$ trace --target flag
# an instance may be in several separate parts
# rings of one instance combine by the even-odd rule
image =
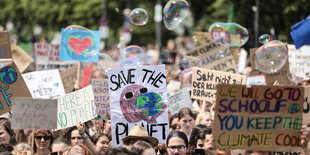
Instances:
[[[290,33],[296,48],[297,49],[301,47],[306,44],[310,44],[310,14],[307,18],[297,23],[291,27],[291,31]]]

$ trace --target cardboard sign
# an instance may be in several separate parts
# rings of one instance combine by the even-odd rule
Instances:
[[[187,53],[188,56],[197,57],[200,61],[202,67],[209,69],[216,70],[234,73],[238,73],[237,67],[234,59],[228,47],[212,42],[208,42],[208,43],[193,50]]]
[[[5,67],[0,68],[0,83],[1,89],[0,94],[1,92],[0,99],[0,115],[10,111],[11,110],[12,102],[12,97],[31,97],[31,95],[17,67],[14,62],[13,62],[9,64],[4,66]]]
[[[62,29],[61,34],[60,56],[60,60],[82,61],[85,62],[98,62],[99,58],[99,52],[100,36],[100,32],[98,31],[85,30],[71,29]]]
[[[291,85],[292,83],[289,78],[290,77],[290,73],[288,59],[285,65],[278,71],[274,73],[264,73],[256,69],[255,64],[255,50],[256,52],[257,48],[252,48],[254,49],[250,49],[251,66],[252,68],[251,76],[260,75],[266,75],[267,85],[273,85],[274,82],[277,81],[281,84],[286,85]]]
[[[247,87],[251,87],[251,85],[267,85],[266,76],[264,75],[260,75],[258,76],[249,76],[247,77],[247,81],[246,83]]]
[[[74,66],[73,64],[73,66],[69,68],[64,71],[60,72],[60,74],[62,81],[65,91],[66,94],[72,92],[74,87],[75,81],[76,83],[77,77],[78,67],[76,63]]]
[[[95,102],[96,107],[97,111],[97,114],[101,116],[101,118],[106,119],[104,120],[111,119],[110,103],[109,96],[108,80],[106,79],[90,79],[89,85],[90,84],[92,85]]]
[[[276,151],[292,151],[300,147],[301,143],[300,139],[302,122],[302,111],[304,95],[303,87],[283,86],[252,86],[250,89],[243,85],[232,85],[222,84],[218,85],[214,120],[213,131],[214,142],[217,148],[223,148],[255,150]]]
[[[10,59],[12,58],[11,53],[11,49],[10,36],[9,32],[5,31],[1,31],[3,32],[0,32],[0,37],[1,35],[0,40],[0,59]]]
[[[209,101],[210,103],[214,103],[216,96],[217,84],[246,84],[246,76],[244,75],[234,74],[226,72],[214,71],[215,70],[204,69],[195,67],[193,68],[192,69],[192,85],[191,98],[192,98],[205,101]]]
[[[12,55],[13,59],[16,64],[16,65],[21,73],[22,73],[33,63],[34,59],[29,55],[20,47],[16,45],[13,45],[12,51]]]
[[[13,99],[12,114],[12,121],[11,121],[13,130],[14,129],[43,129],[47,130],[56,129],[57,127],[57,99],[40,99],[24,98],[20,98],[14,97]]]
[[[92,87],[90,84],[89,86],[71,93],[65,95],[58,98],[58,106],[57,125],[57,129],[60,129],[69,127],[76,126],[79,121],[83,123],[92,119],[96,117],[97,116],[96,112],[96,108],[94,98]]]
[[[39,71],[27,73],[22,75],[33,98],[42,98],[46,99],[64,95],[65,93],[61,78],[58,70],[47,70],[45,71]]]
[[[303,112],[304,112],[303,115],[303,124],[307,125],[310,124],[310,87],[304,87],[304,97]]]
[[[169,97],[168,101],[169,103],[169,108],[171,111],[171,115],[178,113],[181,108],[186,107],[191,107],[192,105],[192,100],[191,100],[189,91],[185,88],[184,88],[173,95]]]
[[[289,45],[288,46],[289,64],[290,71],[295,77],[304,78],[306,73],[309,73],[310,71],[310,47],[309,45],[305,45],[300,48],[297,50],[296,51],[295,45],[291,44]]]
[[[209,32],[193,32],[193,36],[194,34],[193,39],[194,47],[196,48],[200,46],[204,45],[209,42],[211,41],[209,34]]]
[[[70,61],[65,61],[59,60],[59,53],[60,55],[59,49],[59,45],[50,44],[46,43],[36,43],[35,42],[34,47],[36,58],[36,70],[38,71],[45,70],[58,69],[61,71],[62,71],[68,68],[74,64],[76,62]]]
[[[128,135],[130,129],[135,125],[140,125],[145,127],[148,131],[149,135],[158,139],[159,143],[165,143],[167,137],[169,132],[167,100],[165,67],[164,65],[150,66],[118,68],[113,68],[108,71],[110,104],[111,106],[111,121],[112,135],[113,147],[122,145],[122,138]]]

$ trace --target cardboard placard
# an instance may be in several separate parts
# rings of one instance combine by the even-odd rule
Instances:
[[[74,85],[77,79],[78,65],[77,64],[73,65],[73,66],[69,68],[64,71],[60,72],[60,74],[62,81],[65,91],[66,94],[72,92],[74,87]]]
[[[58,70],[47,70],[45,71],[39,71],[31,72],[23,74],[22,75],[29,90],[33,98],[39,98],[46,99],[64,95],[65,93],[61,78]]]
[[[249,89],[244,85],[235,85],[219,84],[217,90],[217,94],[215,112],[213,130],[213,135],[216,147],[219,148],[223,148],[255,150],[274,151],[293,151],[296,149],[300,148],[300,139],[303,113],[302,111],[304,95],[304,91],[302,87],[286,86],[253,86]]]
[[[23,73],[34,61],[34,59],[29,55],[20,47],[16,45],[13,45],[12,52],[12,56],[14,61],[20,72],[21,73]]]
[[[267,85],[267,83],[266,76],[264,75],[260,75],[256,76],[249,76],[247,77],[247,81],[246,83],[247,87],[251,87],[251,85]]]
[[[200,46],[193,50],[188,52],[186,56],[190,56],[195,57],[199,59],[201,64],[199,64],[205,68],[209,69],[222,71],[234,73],[238,73],[237,65],[236,64],[231,52],[230,51],[228,47],[212,42],[208,42],[207,44]]]
[[[306,73],[309,73],[310,71],[310,47],[309,45],[305,45],[300,48],[297,51],[294,44],[289,44],[288,46],[289,64],[290,71],[294,78],[295,77],[304,78]]]
[[[47,130],[56,129],[57,127],[57,99],[40,99],[24,98],[20,98],[14,97],[13,99],[12,114],[12,129],[43,129]]]
[[[114,147],[122,145],[122,138],[128,135],[129,130],[135,125],[140,125],[145,127],[148,131],[150,136],[157,138],[160,143],[165,143],[169,130],[166,85],[165,65],[160,65],[158,66],[150,66],[113,68],[108,70],[109,88],[109,92],[112,118],[111,116],[112,139]]]
[[[274,73],[264,73],[256,69],[255,64],[255,52],[257,49],[258,48],[253,48],[251,49],[250,50],[251,65],[252,69],[251,76],[260,75],[266,75],[267,83],[267,85],[273,85],[274,82],[277,81],[281,84],[286,85],[292,85],[292,83],[289,78],[290,77],[290,73],[288,59],[285,65],[278,71]]]
[[[109,96],[108,79],[90,79],[89,85],[90,84],[92,85],[95,102],[97,113],[99,115],[104,119],[107,120],[107,119],[111,119],[110,103]]]
[[[205,101],[209,101],[210,103],[214,103],[216,96],[217,84],[246,84],[246,76],[244,75],[235,74],[226,72],[223,72],[206,69],[194,67],[193,69],[192,67],[192,85],[191,98],[192,98]]]
[[[50,44],[46,43],[36,43],[35,42],[34,47],[36,58],[36,70],[38,71],[45,70],[58,69],[61,71],[67,69],[75,63],[76,62],[70,61],[65,61],[59,60],[59,53],[60,55],[59,49],[59,45]]]
[[[193,40],[194,46],[195,48],[206,44],[207,43],[211,41],[209,34],[209,32],[193,32]]]
[[[168,98],[169,109],[171,110],[171,115],[178,113],[181,108],[186,107],[191,107],[192,105],[192,100],[191,100],[189,91],[185,88],[183,89],[182,89],[173,95]]]
[[[31,97],[31,95],[19,71],[17,67],[14,62],[9,63],[11,64],[4,65],[6,66],[0,68],[0,81],[1,91],[0,100],[0,115],[8,112],[11,110],[12,102],[12,97]]]
[[[310,87],[304,87],[304,97],[303,112],[303,124],[307,125],[310,124]]]
[[[11,48],[10,37],[9,32],[5,31],[1,31],[3,32],[0,32],[0,37],[1,35],[0,40],[0,59],[12,59],[11,52]]]
[[[65,95],[58,98],[58,106],[57,125],[57,129],[60,129],[69,127],[76,126],[79,121],[83,123],[92,119],[96,117],[97,116],[96,112],[96,108],[94,98],[92,87],[91,85],[71,93]]]

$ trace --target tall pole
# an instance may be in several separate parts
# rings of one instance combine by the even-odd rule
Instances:
[[[258,47],[259,28],[259,0],[255,0],[255,9],[256,7],[255,12],[254,26],[255,40],[255,47]]]
[[[162,9],[161,0],[157,0],[156,2],[155,9],[154,7],[155,13],[154,20],[156,23],[156,41],[155,46],[157,51],[158,49],[159,53],[161,49],[161,30],[162,14]]]

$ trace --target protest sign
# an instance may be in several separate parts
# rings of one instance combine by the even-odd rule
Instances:
[[[211,41],[209,34],[209,32],[193,32],[193,40],[194,46],[195,48],[206,44],[207,43]]]
[[[266,75],[267,85],[273,85],[274,82],[277,81],[281,84],[286,85],[290,85],[292,84],[289,78],[290,77],[290,73],[288,59],[286,63],[281,69],[274,73],[264,73],[256,69],[255,64],[255,50],[256,52],[257,48],[252,48],[254,49],[250,49],[251,66],[252,68],[251,76],[260,75]]]
[[[58,69],[61,71],[62,71],[68,68],[74,64],[76,62],[70,61],[65,61],[59,60],[59,45],[50,44],[46,43],[36,43],[35,42],[34,47],[36,58],[36,70],[38,71],[45,70]]]
[[[0,33],[0,37],[1,35],[0,40],[0,59],[12,59],[11,52],[10,34],[9,32],[5,31],[1,32]]]
[[[97,116],[96,112],[96,108],[94,98],[92,87],[91,85],[71,93],[65,95],[58,98],[58,106],[57,125],[57,129],[60,129],[69,127],[76,126],[79,121],[83,123],[92,119],[96,117]]]
[[[171,115],[178,113],[179,110],[184,107],[191,107],[192,105],[192,101],[190,97],[189,91],[185,88],[183,89],[182,89],[173,95],[169,97],[168,101],[169,105],[169,109],[171,110]]]
[[[77,77],[78,67],[76,63],[74,66],[73,64],[73,66],[69,68],[64,71],[60,72],[60,74],[62,81],[65,91],[66,94],[72,92],[74,87],[75,81],[76,83]]]
[[[288,45],[289,64],[289,68],[291,73],[293,76],[293,77],[304,78],[306,73],[309,73],[310,71],[310,47],[309,45],[305,45],[300,48],[297,50],[296,51],[295,45]]]
[[[302,124],[302,110],[304,95],[303,87],[285,86],[260,86],[256,85],[248,88],[244,85],[237,85],[219,84],[217,90],[217,94],[215,112],[213,130],[213,135],[216,147],[219,148],[223,148],[255,150],[276,151],[292,151],[301,146],[300,131]]]
[[[89,83],[89,81],[92,77],[92,67],[89,65],[87,65],[84,69],[82,80],[82,88],[86,87]]]
[[[266,76],[264,75],[259,75],[257,76],[249,76],[247,77],[247,81],[246,83],[247,87],[251,87],[251,85],[267,85]]]
[[[33,98],[46,98],[44,99],[60,96],[65,94],[65,93],[61,78],[58,70],[47,70],[45,71],[39,71],[22,74],[22,75],[29,90]]]
[[[303,124],[307,125],[310,124],[310,87],[304,87],[304,97],[303,112],[304,112],[303,115]]]
[[[192,69],[192,85],[191,98],[192,98],[205,101],[209,101],[210,103],[214,103],[216,96],[217,84],[246,84],[246,76],[244,75],[235,74],[226,72],[214,71],[215,70],[204,69],[195,67],[193,68]]]
[[[11,121],[13,130],[14,129],[43,129],[47,130],[56,129],[57,127],[57,99],[42,99],[22,98],[14,97],[13,99],[12,114],[12,121]]]
[[[10,111],[11,110],[12,102],[12,97],[31,97],[31,95],[17,67],[13,61],[12,63],[8,64],[1,68],[0,69],[0,86],[1,90],[0,101],[0,115]]]
[[[199,59],[201,64],[200,65],[208,69],[223,71],[227,72],[236,73],[238,72],[236,64],[231,52],[230,51],[228,47],[227,47],[213,42],[209,42],[206,44],[198,47],[193,50],[188,52],[186,56],[190,56],[195,57]]]
[[[122,138],[128,135],[129,130],[135,125],[140,125],[144,127],[148,130],[149,135],[158,139],[160,144],[165,142],[169,132],[167,100],[165,67],[163,64],[158,66],[125,67],[121,68],[113,68],[108,70],[109,87],[109,91],[111,110],[111,122],[113,147],[122,145]]]
[[[18,68],[20,72],[21,73],[22,73],[33,63],[34,59],[29,55],[20,47],[16,45],[13,45],[12,48],[12,57]]]
[[[168,93],[172,93],[180,89],[181,85],[181,82],[173,80],[170,80],[168,85],[167,86],[167,91]]]
[[[60,60],[82,61],[85,62],[98,62],[99,56],[100,33],[99,31],[84,30],[74,29],[62,29],[61,34],[60,56]]]
[[[106,120],[111,118],[110,106],[109,95],[108,80],[106,79],[90,79],[89,85],[90,84],[91,84],[93,89],[94,98],[97,112],[97,114],[101,116],[101,118],[102,118]]]

